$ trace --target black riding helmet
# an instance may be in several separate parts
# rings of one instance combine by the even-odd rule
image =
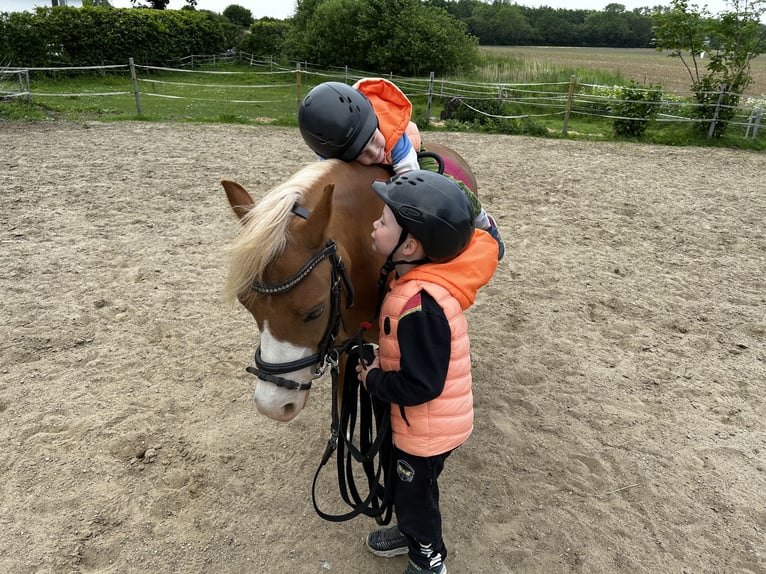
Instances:
[[[335,158],[350,162],[357,158],[371,138],[378,126],[377,117],[368,98],[358,90],[342,82],[326,82],[316,86],[304,97],[298,112],[299,128],[304,140],[311,149],[320,156],[326,158]]]
[[[423,170],[415,170],[396,176],[385,182],[377,181],[372,183],[373,190],[391,209],[398,223],[406,232],[410,233],[421,242],[428,258],[432,260],[440,260],[451,259],[463,251],[471,239],[475,225],[472,209],[465,194],[458,184],[448,177],[435,172]]]

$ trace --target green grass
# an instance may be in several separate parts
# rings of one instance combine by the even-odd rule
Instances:
[[[525,56],[515,52],[510,48],[488,48],[482,50],[481,62],[469,77],[473,81],[493,83],[545,83],[568,82],[573,74],[577,77],[579,82],[592,84],[609,85],[622,85],[628,82],[621,72],[600,68],[587,68],[574,59],[570,63],[548,59],[543,52],[536,56],[529,55]]]
[[[181,121],[243,123],[269,117],[271,122],[294,115],[296,110],[295,75],[211,75],[199,73],[182,74],[161,71],[139,76],[139,84],[141,113],[139,114],[131,80],[129,74],[87,75],[72,73],[40,74],[32,79],[32,107],[38,111],[36,115],[51,119],[87,119],[110,120],[141,119],[153,121]],[[16,119],[25,103],[15,104],[0,103],[0,118]],[[245,67],[231,67],[231,72],[250,71]],[[257,88],[259,84],[282,85],[276,88]],[[86,94],[75,96],[63,96],[58,94]]]
[[[248,124],[272,124],[296,127],[298,102],[312,86],[329,78],[323,75],[301,74],[299,86],[295,73],[253,73],[259,69],[247,66],[227,64],[213,69],[217,72],[237,72],[232,74],[182,73],[138,68],[141,112],[138,113],[131,79],[128,71],[104,74],[73,72],[31,72],[32,106],[22,101],[0,101],[0,120],[122,121],[127,120]],[[571,75],[576,75],[579,84],[614,86],[628,84],[631,78],[607,66],[585,67],[583,58],[568,60],[563,57],[564,52],[556,52],[558,59],[527,54],[517,57],[514,51],[486,50],[482,62],[471,75],[459,78],[444,78],[449,81],[474,83],[470,90],[484,91],[484,95],[471,93],[484,106],[496,105],[489,113],[500,115],[538,114],[539,109],[525,108],[523,104],[500,103],[497,99],[498,84],[545,84],[545,90],[565,96]],[[422,129],[514,134],[601,140],[617,140],[609,119],[572,114],[566,136],[562,135],[563,119],[561,115],[520,119],[507,119],[476,116],[439,122],[426,120],[426,95],[413,95],[413,117]],[[722,141],[712,141],[694,134],[688,125],[656,124],[648,129],[641,141],[675,145],[718,145],[760,150],[766,149],[766,125],[762,128],[757,139],[743,137],[744,129],[738,128]],[[430,111],[431,118],[438,117],[444,103],[443,99],[434,97]],[[632,54],[628,60],[645,64],[640,54]],[[422,93],[424,83],[408,90]],[[9,82],[0,76],[0,91]]]

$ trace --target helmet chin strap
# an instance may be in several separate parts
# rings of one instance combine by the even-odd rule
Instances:
[[[394,266],[402,264],[421,265],[419,264],[429,263],[432,261],[431,260],[427,258],[422,258],[424,259],[412,260],[414,261],[407,260],[403,260],[393,261],[392,264]]]
[[[376,306],[375,319],[379,316],[386,290],[388,276],[397,264],[418,264],[430,262],[429,258],[415,261],[393,261],[393,255],[406,240],[408,233],[406,230],[402,229],[401,235],[397,244],[388,256],[380,271],[380,276],[377,283],[378,291],[378,300]]]
[[[411,264],[416,265],[430,262],[430,259],[426,258],[411,261],[407,260],[401,260],[393,261],[393,255],[405,242],[409,233],[403,228],[397,244],[388,256],[384,265],[384,268],[388,268],[389,273],[396,265],[405,264]]]

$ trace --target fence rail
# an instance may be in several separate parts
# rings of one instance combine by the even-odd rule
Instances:
[[[347,68],[319,69],[302,62],[291,68],[281,66],[271,58],[262,58],[242,52],[229,52],[216,55],[191,55],[174,66],[135,65],[132,59],[125,65],[46,68],[0,68],[0,99],[24,100],[28,103],[49,98],[106,97],[134,95],[136,114],[142,114],[145,100],[153,98],[231,104],[238,106],[291,104],[297,112],[297,104],[309,88],[328,79],[350,83],[372,74]],[[728,109],[731,116],[727,121],[730,128],[740,129],[745,138],[757,138],[760,129],[766,100],[738,95],[739,107],[727,106],[720,97],[709,118],[699,118],[695,110],[700,104],[686,96],[663,92],[660,100],[645,104],[657,108],[647,117],[626,117],[613,111],[630,100],[622,99],[619,87],[579,83],[574,76],[567,82],[539,83],[496,83],[462,82],[449,79],[390,77],[410,99],[425,98],[428,104],[425,122],[434,120],[430,113],[432,101],[440,101],[443,108],[465,106],[478,116],[494,120],[515,120],[562,117],[562,133],[567,134],[568,124],[574,118],[669,123],[685,123],[702,122],[713,126],[721,110]],[[86,71],[96,71],[113,74],[126,74],[126,79],[119,89],[76,93],[55,93],[33,90],[29,74]],[[237,62],[248,64],[247,71],[218,70],[208,68]],[[237,78],[237,84],[220,81],[222,77]],[[167,74],[177,74],[177,78],[168,81]]]

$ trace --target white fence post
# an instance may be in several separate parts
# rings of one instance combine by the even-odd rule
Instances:
[[[427,101],[426,116],[425,121],[425,125],[428,126],[430,120],[433,95],[434,79],[434,73],[432,70],[429,75],[429,80]]]
[[[758,133],[762,118],[763,112],[763,110],[758,110],[756,114],[755,121],[754,120],[752,139],[756,139]]]

